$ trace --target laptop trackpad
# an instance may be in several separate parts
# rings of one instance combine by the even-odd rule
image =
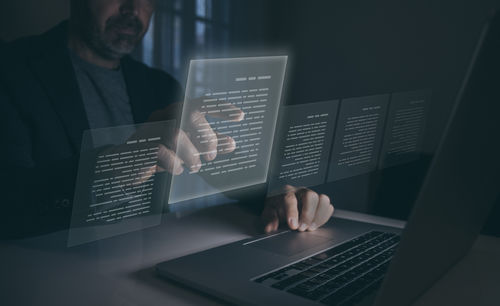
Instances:
[[[327,238],[315,235],[311,232],[296,232],[294,231],[281,234],[264,239],[250,244],[250,246],[256,247],[262,249],[273,252],[278,254],[287,256],[291,256],[312,248],[326,242],[332,240]]]

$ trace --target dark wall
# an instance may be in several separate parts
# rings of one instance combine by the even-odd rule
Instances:
[[[276,0],[270,1],[272,38],[270,42],[276,45],[287,46],[292,57],[286,103],[295,104],[329,99],[426,88],[430,88],[434,92],[426,146],[426,151],[431,152],[438,142],[454,97],[459,86],[483,23],[493,8],[499,6],[500,1],[454,0],[443,1],[423,0],[402,1],[398,0]]]
[[[9,41],[23,36],[37,34],[41,33],[48,29],[69,16],[69,0],[13,0],[0,1],[0,38],[4,40]]]
[[[231,21],[232,25],[231,32],[231,47],[239,51],[247,49],[264,51],[271,40],[273,34],[270,30],[272,26],[273,15],[270,9],[270,0],[238,0],[236,1],[231,1],[232,12]]]

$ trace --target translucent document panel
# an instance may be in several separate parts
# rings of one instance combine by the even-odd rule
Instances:
[[[377,95],[375,96],[361,97],[342,100],[337,125],[328,176],[328,181],[330,182],[358,175],[369,172],[377,168],[378,157],[381,145],[386,114],[389,99],[389,95]]]
[[[175,121],[164,121],[155,123],[90,130],[84,131],[69,234],[68,245],[71,246],[93,241],[157,225],[160,223],[165,189],[165,182],[161,180],[163,176],[156,173],[159,146],[165,135],[173,133],[175,126]]]
[[[339,101],[334,100],[286,107],[281,111],[278,133],[278,137],[275,142],[274,156],[270,174],[268,194],[273,195],[279,194],[285,184],[307,187],[323,184],[326,179],[328,164],[333,137]]]
[[[383,168],[410,162],[418,159],[421,152],[427,111],[431,95],[431,91],[415,91],[413,92],[405,92],[392,94],[384,140],[380,161],[380,167]]]
[[[183,175],[173,176],[169,196],[169,204],[266,182],[274,134],[280,102],[287,60],[287,56],[248,58],[204,60],[191,61],[181,122],[181,129],[190,135],[200,151],[191,155],[192,158],[199,158],[201,162],[198,172],[186,167]],[[210,130],[215,132],[220,144],[223,137],[228,136],[234,140],[237,149],[229,153],[217,144],[217,156],[213,161],[204,157],[212,152],[206,152],[199,148],[209,145],[209,139],[203,136]],[[203,188],[193,188],[198,178],[194,176],[202,177],[209,187]],[[177,143],[177,155],[186,154],[179,151],[182,145]],[[201,114],[207,120],[197,120]],[[243,118],[240,110],[244,112]]]

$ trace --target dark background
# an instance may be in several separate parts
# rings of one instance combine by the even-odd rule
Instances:
[[[226,0],[229,14],[222,55],[277,53],[287,53],[290,57],[284,100],[286,104],[298,104],[333,99],[420,89],[431,89],[433,93],[425,137],[424,154],[420,161],[323,186],[317,189],[332,196],[337,207],[373,212],[393,217],[406,218],[428,164],[438,143],[482,26],[493,9],[500,6],[499,0],[448,0],[444,1],[418,0],[405,1],[395,0]],[[69,0],[15,0],[0,3],[0,40],[9,41],[24,35],[41,33],[68,16]],[[216,54],[219,50],[217,34],[209,36],[206,48],[199,48],[186,30],[183,36],[182,69],[186,69],[189,58]],[[500,220],[498,211],[490,218],[489,232],[496,230],[496,220]],[[184,85],[186,75],[181,71],[170,71]],[[168,66],[161,66],[160,53],[150,65],[169,70]],[[184,0],[186,6],[193,5],[193,0]]]

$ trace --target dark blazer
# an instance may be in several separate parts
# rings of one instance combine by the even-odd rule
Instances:
[[[1,204],[0,225],[2,236],[24,235],[68,227],[83,130],[90,128],[67,46],[67,21],[63,23],[41,35],[25,38],[3,45],[0,51],[0,138],[4,145],[0,151]],[[135,123],[144,122],[153,111],[163,108],[171,103],[179,101],[182,91],[181,87],[175,79],[161,71],[150,68],[126,56],[121,63]]]

